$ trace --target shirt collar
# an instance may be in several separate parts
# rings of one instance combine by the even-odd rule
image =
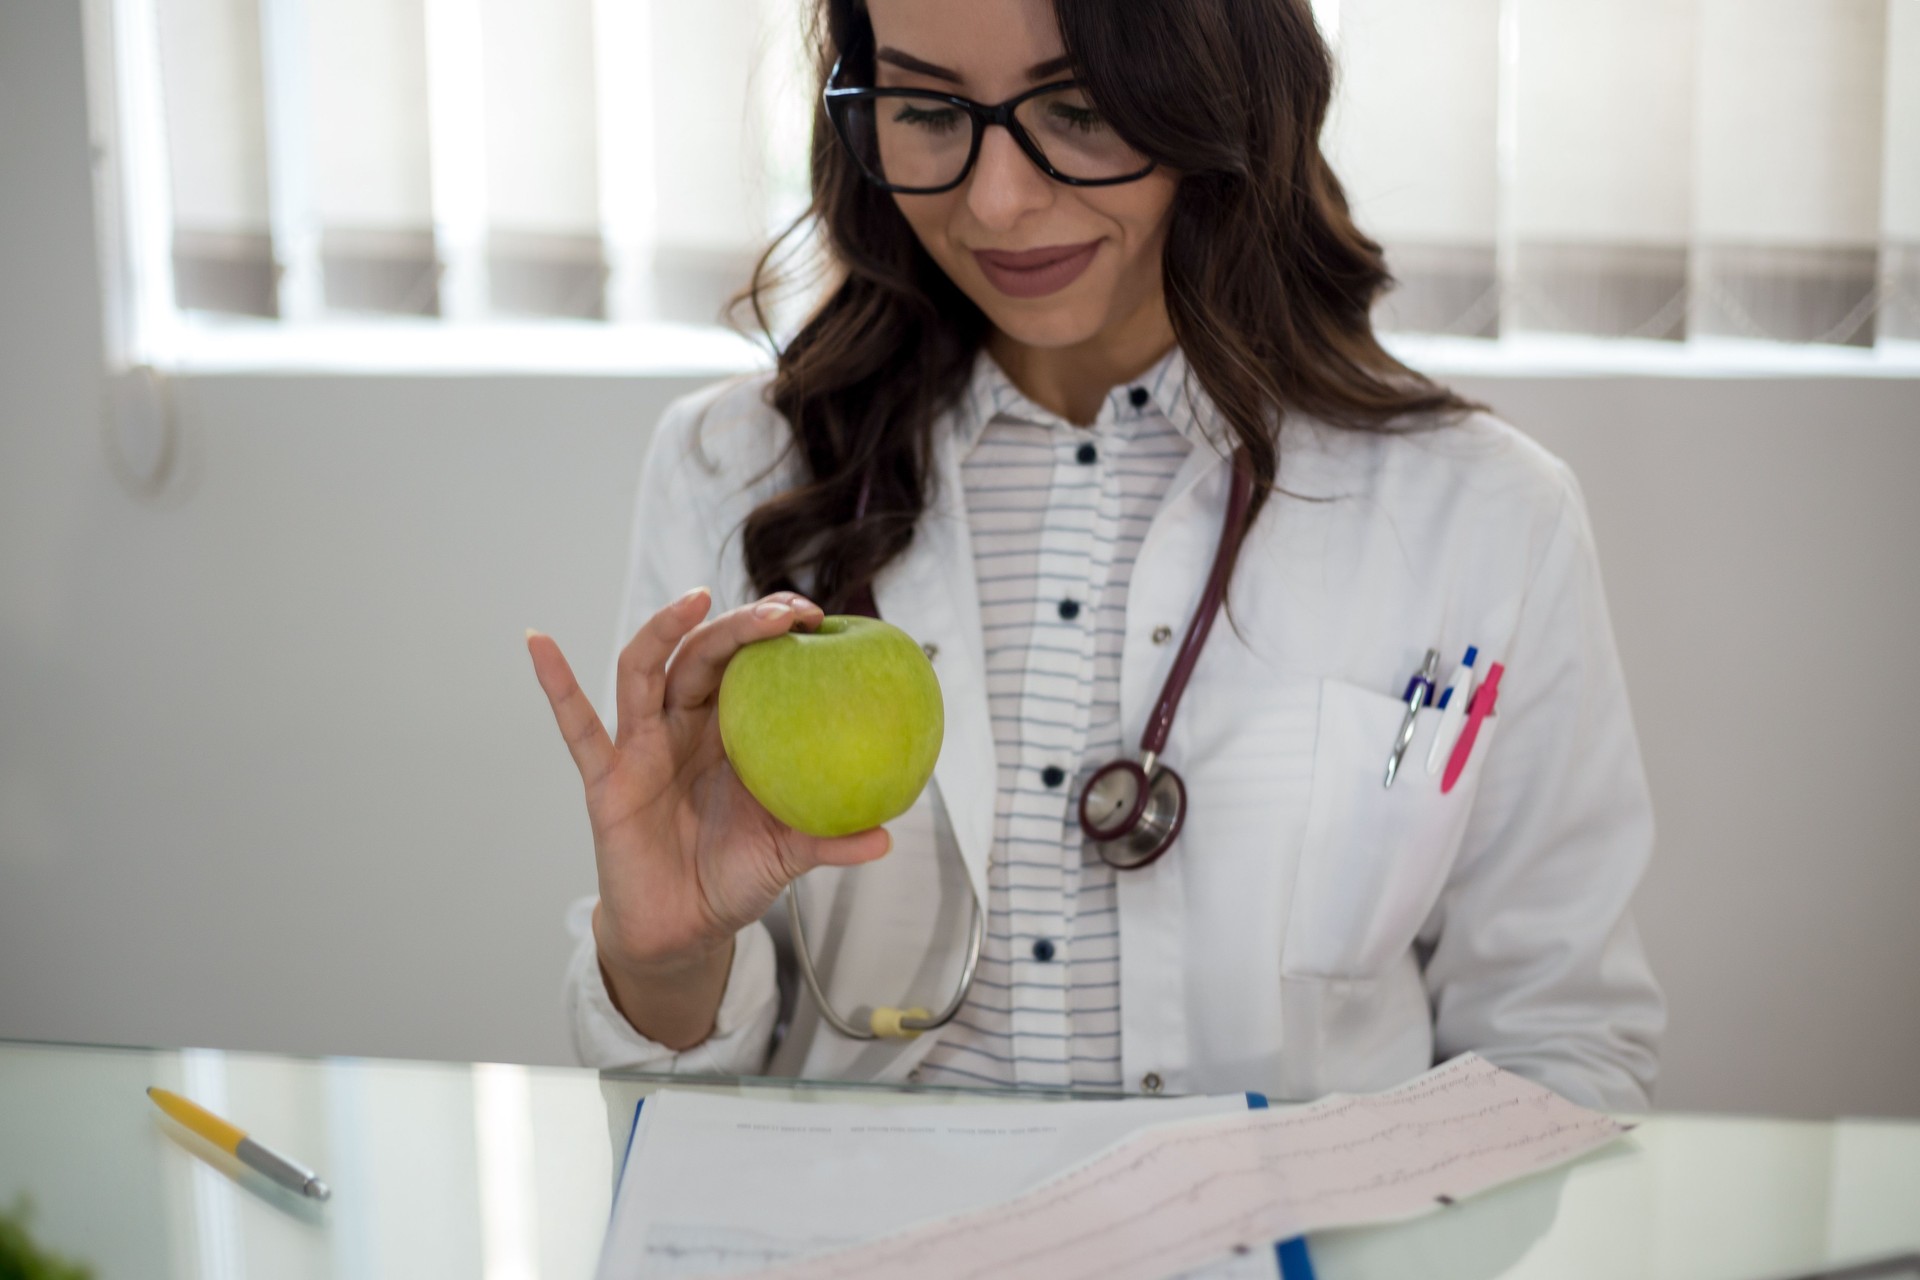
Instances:
[[[1225,456],[1231,431],[1176,344],[1156,363],[1132,381],[1112,388],[1106,395],[1091,426],[1096,430],[1129,423],[1153,411],[1162,415],[1194,446],[1206,444]],[[983,345],[976,355],[970,377],[955,408],[957,442],[962,458],[971,452],[987,423],[1000,416],[1040,426],[1071,426],[1063,418],[1035,403],[1017,388]],[[1136,388],[1148,393],[1143,404],[1134,404]]]

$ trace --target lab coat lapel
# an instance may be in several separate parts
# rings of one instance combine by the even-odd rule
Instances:
[[[939,501],[925,513],[907,550],[884,568],[874,582],[874,598],[881,617],[904,630],[924,646],[936,646],[935,668],[943,693],[945,732],[934,775],[979,904],[987,902],[986,869],[993,831],[996,764],[984,673],[983,635],[969,525],[965,507],[959,454],[950,417],[936,422],[934,451]]]

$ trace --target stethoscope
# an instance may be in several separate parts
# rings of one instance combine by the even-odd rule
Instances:
[[[1118,871],[1145,868],[1163,855],[1179,835],[1187,806],[1186,788],[1178,773],[1160,761],[1175,713],[1225,595],[1232,551],[1252,495],[1252,479],[1244,447],[1233,454],[1231,492],[1207,585],[1142,736],[1138,759],[1119,759],[1102,766],[1089,779],[1078,804],[1079,823],[1101,859]],[[818,979],[802,922],[797,879],[788,886],[787,913],[800,966],[814,1000],[833,1029],[853,1039],[910,1038],[945,1025],[958,1013],[972,985],[984,938],[983,910],[974,896],[966,958],[955,994],[936,1016],[921,1008],[875,1007],[864,1028],[843,1018],[832,1008]],[[850,612],[878,619],[879,615],[870,586],[854,599]],[[853,520],[865,518],[870,494],[870,480],[863,480]]]

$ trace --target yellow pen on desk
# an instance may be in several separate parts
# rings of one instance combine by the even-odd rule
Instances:
[[[164,1089],[149,1086],[147,1093],[164,1113],[191,1131],[283,1186],[319,1201],[328,1199],[331,1189],[313,1172],[255,1142],[244,1131],[187,1099]]]

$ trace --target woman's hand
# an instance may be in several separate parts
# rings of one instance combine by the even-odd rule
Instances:
[[[617,668],[617,733],[611,739],[552,638],[529,632],[529,655],[582,779],[594,839],[600,894],[593,930],[615,1002],[644,1035],[674,1043],[641,1023],[658,1022],[693,1044],[706,1037],[722,993],[734,935],[764,915],[787,884],[817,865],[856,865],[885,855],[892,839],[881,827],[839,838],[808,837],[774,818],[742,785],[724,755],[717,719],[717,693],[727,663],[742,646],[798,628],[812,630],[825,616],[817,604],[786,591],[703,622],[712,602],[707,588],[695,589],[650,617],[623,650]],[[648,1019],[635,1003],[657,1007],[658,1017]]]

